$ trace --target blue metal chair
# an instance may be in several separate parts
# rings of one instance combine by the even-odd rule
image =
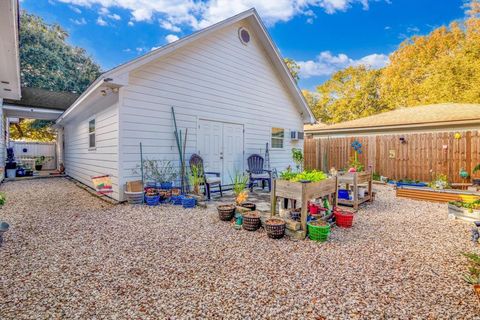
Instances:
[[[249,185],[250,191],[253,191],[253,186],[256,181],[261,181],[262,190],[265,186],[265,182],[269,183],[268,184],[268,188],[269,192],[271,191],[272,177],[271,170],[264,169],[264,158],[257,154],[252,154],[247,159],[248,168],[247,172],[249,175]]]
[[[211,193],[220,192],[220,196],[223,196],[222,190],[220,173],[216,172],[205,172],[204,169],[203,160],[200,156],[196,154],[192,154],[190,158],[189,163],[190,167],[195,166],[200,170],[203,179],[204,189],[204,193],[209,201],[211,198]],[[212,191],[211,188],[218,185],[219,191]]]

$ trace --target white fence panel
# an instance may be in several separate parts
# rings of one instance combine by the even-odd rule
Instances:
[[[56,169],[56,142],[33,142],[11,141],[10,146],[14,148],[14,152],[16,160],[19,161],[26,160],[33,163],[33,159],[40,156],[45,156],[47,159],[43,166],[42,170],[52,170]]]

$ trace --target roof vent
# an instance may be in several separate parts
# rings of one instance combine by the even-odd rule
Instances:
[[[250,41],[251,38],[250,35],[249,31],[243,27],[240,27],[238,31],[238,35],[240,40],[242,43],[242,44],[247,45]]]

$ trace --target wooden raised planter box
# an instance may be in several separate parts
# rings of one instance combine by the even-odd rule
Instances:
[[[480,210],[476,209],[471,211],[469,209],[461,207],[456,206],[452,204],[448,204],[448,215],[456,218],[459,219],[472,222],[473,221],[480,221]]]
[[[433,202],[447,203],[451,201],[472,201],[476,199],[480,198],[480,193],[476,192],[463,191],[459,190],[451,189],[438,190],[430,188],[406,187],[400,187],[396,189],[396,196],[418,200]]]
[[[276,212],[277,198],[293,199],[298,201],[301,205],[301,230],[306,231],[308,210],[308,201],[310,200],[328,196],[330,202],[333,206],[337,205],[337,177],[333,177],[317,182],[293,182],[285,180],[281,180],[277,179],[273,180],[271,195],[271,216],[275,216]]]
[[[338,175],[338,184],[346,184],[348,189],[352,187],[353,196],[353,200],[345,199],[338,199],[338,203],[340,204],[352,206],[356,210],[358,209],[359,205],[365,202],[372,200],[372,190],[373,174],[370,172],[357,172],[353,173],[344,173]],[[359,186],[367,184],[367,192],[364,198],[359,198],[358,192]]]

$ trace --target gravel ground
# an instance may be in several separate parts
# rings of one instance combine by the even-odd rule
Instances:
[[[69,181],[59,178],[5,183],[0,188],[7,193],[8,202],[0,212],[0,217],[12,225],[0,250],[0,319],[89,318],[182,319],[188,318],[271,319],[327,318],[358,319],[391,318],[414,319],[480,319],[480,308],[471,288],[460,279],[467,265],[459,252],[475,250],[470,243],[469,224],[448,220],[445,205],[433,204],[396,199],[390,187],[377,187],[377,201],[360,210],[353,228],[347,230],[335,229],[330,242],[321,244],[310,241],[269,240],[264,231],[251,232],[234,230],[229,224],[218,220],[215,212],[200,209],[186,210],[171,206],[151,208],[122,205],[112,206],[92,196]]]

